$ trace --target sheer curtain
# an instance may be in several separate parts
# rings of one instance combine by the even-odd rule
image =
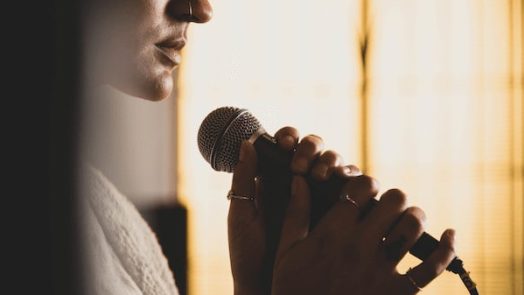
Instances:
[[[178,167],[177,190],[190,211],[190,294],[232,294],[232,288],[227,247],[226,219],[228,204],[225,198],[231,175],[214,172],[198,153],[196,135],[199,125],[208,112],[220,106],[231,105],[250,109],[271,134],[285,125],[295,126],[304,134],[313,133],[323,136],[327,148],[338,150],[348,162],[363,166],[366,171],[380,180],[382,191],[397,186],[408,193],[411,204],[423,207],[428,217],[427,231],[436,235],[447,227],[457,228],[457,251],[467,264],[483,294],[522,294],[523,232],[522,152],[522,1],[444,1],[440,0],[368,1],[346,0],[300,1],[254,0],[244,1],[214,0],[215,17],[209,24],[191,27],[190,41],[178,79],[177,125],[179,139],[177,153]],[[425,294],[463,293],[459,279],[448,273],[424,289]],[[362,68],[362,41],[368,35],[366,67]],[[408,257],[400,266],[404,269],[417,262]],[[367,91],[362,92],[364,81]]]
[[[369,173],[380,179],[385,187],[398,186],[408,192],[411,202],[425,209],[428,217],[428,232],[441,233],[447,227],[456,227],[458,239],[457,251],[472,272],[483,294],[522,294],[522,168],[522,27],[522,6],[518,1],[375,1],[370,14],[374,34],[371,57],[369,108]],[[427,289],[432,294],[460,294],[462,287],[452,275],[444,277]],[[406,267],[414,262],[406,261]]]

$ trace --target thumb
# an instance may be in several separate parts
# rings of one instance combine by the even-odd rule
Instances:
[[[277,254],[277,262],[283,254],[297,243],[307,237],[309,232],[310,214],[311,204],[309,188],[304,178],[297,175],[292,179],[291,196],[283,223],[280,242]]]

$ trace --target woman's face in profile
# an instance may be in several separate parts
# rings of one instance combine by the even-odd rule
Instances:
[[[95,14],[89,18],[89,24],[95,27],[95,35],[94,44],[98,61],[97,71],[103,71],[105,82],[131,95],[153,100],[157,100],[167,97],[171,92],[173,87],[172,72],[181,61],[180,50],[185,46],[187,39],[187,30],[190,22],[204,23],[210,20],[212,15],[212,8],[207,0],[96,0]]]

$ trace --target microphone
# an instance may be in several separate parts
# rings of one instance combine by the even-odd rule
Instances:
[[[288,152],[284,151],[278,147],[275,139],[266,132],[256,117],[251,114],[248,110],[234,107],[221,107],[209,113],[203,121],[198,132],[198,146],[201,154],[214,170],[232,173],[238,161],[241,143],[246,139],[252,143],[257,153],[258,161],[258,173],[263,179],[281,187],[288,193],[292,175],[290,169],[290,164],[294,151]],[[320,182],[315,180],[311,177],[305,177],[310,188],[312,201],[311,212],[311,222],[310,227],[314,227],[336,201],[346,180],[334,174],[328,180]],[[289,194],[265,199],[265,217],[271,221],[267,224],[274,236],[279,237],[281,225],[289,199]],[[425,231],[409,251],[412,255],[422,260],[427,259],[438,246],[439,241]],[[464,268],[462,261],[456,256],[447,268],[447,270],[459,275],[471,294],[477,294],[475,285]],[[379,202],[372,197],[369,207],[362,211],[367,211]],[[273,249],[278,243],[278,239],[271,242]]]

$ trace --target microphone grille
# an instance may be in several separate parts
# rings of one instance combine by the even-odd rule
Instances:
[[[248,139],[262,127],[259,121],[247,110],[234,107],[221,107],[209,113],[203,121],[198,132],[198,144],[200,152],[207,162],[217,171],[233,172],[233,170],[238,161],[240,146],[243,141]]]

